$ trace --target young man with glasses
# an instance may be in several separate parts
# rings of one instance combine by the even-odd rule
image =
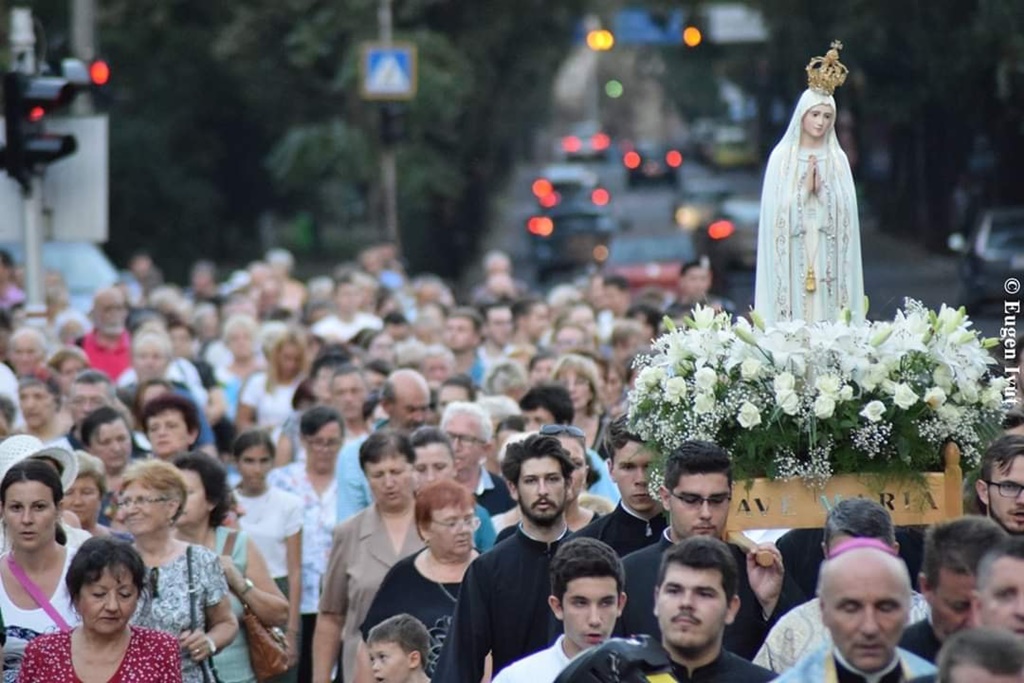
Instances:
[[[979,506],[983,513],[997,522],[1011,535],[1024,534],[1024,465],[1024,436],[1016,435],[1005,435],[993,441],[983,456],[980,466],[980,473],[975,485]]]
[[[432,680],[448,683],[479,683],[484,673],[485,660],[490,653],[495,675],[513,662],[548,647],[555,639],[559,630],[547,602],[551,587],[549,573],[551,559],[568,532],[564,516],[567,490],[574,466],[563,446],[552,436],[533,435],[508,445],[502,469],[522,518],[515,534],[475,560],[465,574],[455,610],[455,615]]]
[[[626,574],[626,592],[630,597],[621,620],[621,632],[626,635],[645,634],[660,638],[661,632],[654,614],[654,590],[662,554],[674,544],[691,537],[704,536],[722,539],[727,521],[732,491],[731,466],[729,456],[723,448],[708,442],[689,440],[669,455],[665,465],[664,482],[660,489],[661,502],[669,514],[669,525],[658,543],[631,554],[624,559]],[[773,544],[759,544],[749,553],[729,543],[739,569],[738,578],[740,605],[737,617],[725,630],[724,648],[746,659],[751,659],[761,645],[769,629],[781,615],[800,602],[801,594],[792,582],[786,580],[781,555]],[[760,566],[755,560],[756,553],[769,552],[775,560],[770,567]]]
[[[658,542],[667,526],[663,508],[660,500],[649,493],[648,474],[653,454],[645,448],[641,439],[628,431],[627,416],[621,416],[609,425],[607,437],[612,455],[610,461],[611,476],[618,488],[621,498],[620,503],[611,514],[601,516],[576,533],[574,537],[586,537],[595,538],[609,544],[621,558]]]

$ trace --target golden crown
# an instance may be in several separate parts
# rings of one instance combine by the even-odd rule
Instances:
[[[825,56],[818,56],[811,59],[806,68],[809,88],[831,96],[835,89],[844,83],[848,74],[848,68],[839,61],[839,51],[844,47],[840,41],[836,40],[831,43],[830,48]]]

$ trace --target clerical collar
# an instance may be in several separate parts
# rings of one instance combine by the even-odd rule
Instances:
[[[628,515],[642,522],[646,525],[645,536],[650,537],[654,533],[651,524],[651,518],[644,517],[629,507],[624,500],[620,500],[620,508]]]
[[[878,672],[870,673],[864,672],[851,665],[842,655],[837,648],[833,648],[833,653],[838,665],[852,673],[863,678],[866,683],[878,683],[887,675],[897,668],[901,663],[900,657],[898,652],[894,652],[893,660],[884,668]]]
[[[528,539],[536,543],[550,547],[551,544],[559,542],[564,539],[569,532],[568,526],[565,525],[560,535],[555,540],[550,542],[535,538],[526,532],[522,522],[520,521],[517,526],[520,533]]]

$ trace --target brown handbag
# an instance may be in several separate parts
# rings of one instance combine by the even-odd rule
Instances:
[[[240,624],[245,630],[251,667],[258,681],[262,682],[288,671],[289,647],[285,635],[279,628],[266,626],[252,610],[242,600],[244,609]],[[233,551],[238,535],[238,531],[231,531],[221,553],[230,557]]]

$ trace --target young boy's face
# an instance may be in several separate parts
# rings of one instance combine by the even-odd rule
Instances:
[[[418,652],[405,653],[397,643],[377,641],[368,645],[371,668],[376,683],[406,683],[421,666],[420,657]]]

